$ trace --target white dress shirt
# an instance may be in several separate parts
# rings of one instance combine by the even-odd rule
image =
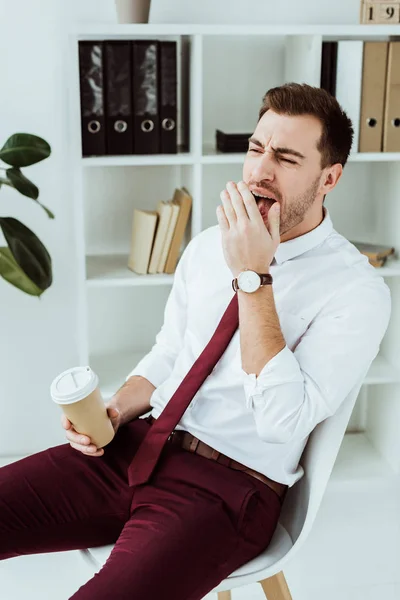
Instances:
[[[390,290],[376,268],[344,237],[334,229],[328,210],[324,207],[324,219],[314,230],[279,245],[270,267],[275,304],[286,346],[266,364],[258,376],[243,371],[238,328],[220,360],[198,391],[176,427],[187,431],[222,453],[278,482],[292,486],[304,473],[299,461],[309,435],[318,423],[335,413],[352,388],[364,379],[378,351],[389,322],[391,307]],[[165,307],[164,322],[149,353],[142,359],[128,376],[141,375],[157,387],[151,397],[152,415],[157,418],[211,338],[234,293],[231,283],[233,276],[224,259],[219,224],[202,231],[190,241],[177,265],[172,288]]]

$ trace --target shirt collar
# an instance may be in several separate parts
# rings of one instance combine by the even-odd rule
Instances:
[[[279,244],[274,256],[274,260],[277,264],[281,264],[286,261],[298,256],[315,247],[325,240],[332,231],[333,229],[333,224],[327,208],[323,205],[324,216],[323,220],[318,226],[309,232],[298,237],[286,241]]]

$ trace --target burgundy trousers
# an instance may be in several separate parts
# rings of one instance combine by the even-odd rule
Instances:
[[[121,427],[101,457],[87,457],[67,444],[50,448],[0,468],[0,560],[31,554],[74,550],[116,543],[112,553],[102,568],[70,598],[74,600],[200,600],[235,570],[262,552],[268,545],[276,527],[281,506],[278,496],[265,484],[245,473],[238,471],[167,442],[150,481],[142,486],[128,487],[127,469],[141,441],[151,425],[144,418],[138,418]]]

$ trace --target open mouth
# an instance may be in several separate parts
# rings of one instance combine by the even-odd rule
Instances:
[[[270,202],[275,202],[276,200],[274,198],[261,196],[258,195],[253,193],[253,197],[254,196],[257,203],[260,203],[261,201]]]
[[[273,198],[268,197],[260,196],[254,193],[253,194],[260,212],[262,216],[266,216],[268,214],[269,210],[273,204],[277,201]]]
[[[261,195],[254,191],[250,190],[254,197],[257,203],[268,202],[273,202],[277,201],[275,197],[271,196],[267,196],[269,195],[265,192],[266,193],[261,193]]]

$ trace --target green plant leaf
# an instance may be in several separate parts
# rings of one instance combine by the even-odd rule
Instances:
[[[45,211],[50,219],[55,219],[55,215],[48,208],[38,201],[37,202]]]
[[[0,225],[10,250],[15,260],[27,276],[37,287],[43,291],[50,287],[52,280],[52,269],[51,258],[45,247],[36,235],[28,228],[19,221],[11,217],[0,217]]]
[[[13,185],[13,187],[17,190],[22,194],[32,199],[37,200],[39,194],[39,190],[36,185],[26,178],[24,174],[17,167],[13,167],[6,170],[7,176]]]
[[[36,201],[46,212],[50,219],[55,219],[54,214],[50,210],[37,200],[39,195],[39,191],[35,184],[26,178],[19,168],[14,167],[6,170],[7,175],[13,187],[18,191],[24,195]]]
[[[24,133],[16,133],[9,137],[0,151],[0,159],[4,161],[5,163],[15,167],[25,167],[39,162],[47,158],[51,153],[51,147],[45,140],[35,135]]]
[[[0,247],[0,276],[2,277],[11,284],[28,294],[35,296],[40,296],[44,291],[37,287],[27,276],[15,260],[9,248],[5,247]]]

